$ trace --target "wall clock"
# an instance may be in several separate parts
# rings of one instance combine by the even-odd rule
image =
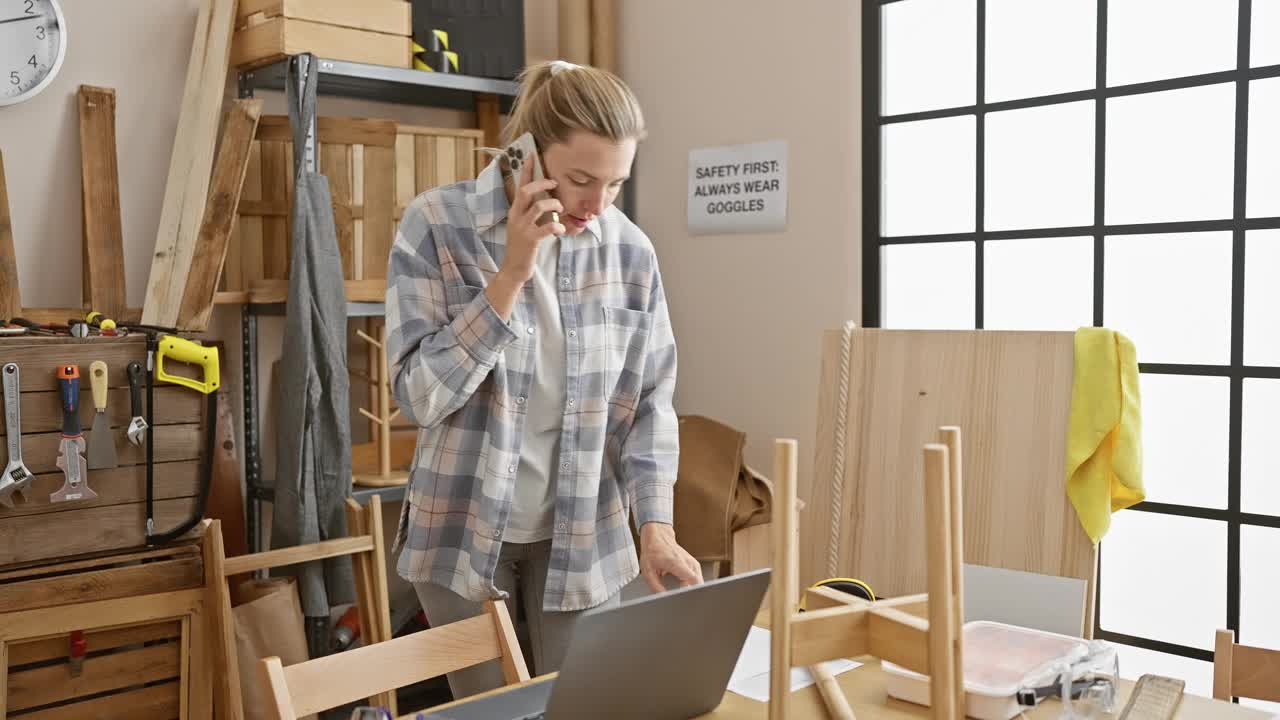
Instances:
[[[10,105],[29,100],[47,87],[59,72],[66,53],[66,33],[64,16],[58,0],[0,0],[0,106]]]

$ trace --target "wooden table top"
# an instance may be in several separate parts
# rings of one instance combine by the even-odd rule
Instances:
[[[865,664],[837,677],[858,720],[914,720],[931,718],[928,708],[888,698],[886,690],[886,674],[875,659],[868,659]],[[1185,693],[1176,716],[1179,720],[1269,720],[1274,716],[1258,710]],[[768,716],[768,705],[727,691],[721,705],[715,710],[700,717],[706,720],[765,720]],[[792,694],[790,715],[795,720],[827,720],[828,716],[816,687],[810,686]],[[1030,719],[1056,719],[1061,708],[1060,701],[1050,699],[1025,714]],[[1133,686],[1132,682],[1122,680],[1117,711],[1123,708]],[[467,702],[464,700],[430,709],[434,712]],[[529,683],[542,682],[555,676],[551,674],[532,679]],[[402,716],[399,720],[415,720],[417,713]],[[509,687],[491,691],[488,695],[506,691]]]

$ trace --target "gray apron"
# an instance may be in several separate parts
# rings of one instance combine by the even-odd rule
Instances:
[[[276,484],[273,507],[271,548],[280,548],[313,543],[347,536],[344,504],[351,491],[351,455],[349,393],[346,351],[346,303],[342,263],[337,241],[328,180],[305,166],[306,130],[315,114],[317,74],[316,58],[310,60],[304,89],[300,92],[294,63],[290,63],[287,81],[289,116],[294,136],[295,180],[291,263],[283,351],[277,385],[278,401]],[[287,569],[296,576],[302,608],[307,618],[329,618],[331,606],[354,602],[354,583],[349,556],[307,563]]]

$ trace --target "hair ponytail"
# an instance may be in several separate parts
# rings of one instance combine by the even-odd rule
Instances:
[[[556,60],[529,65],[519,77],[520,88],[503,135],[503,143],[507,144],[526,132],[531,132],[539,148],[544,149],[551,144],[566,142],[573,131],[584,130],[618,143],[628,139],[641,140],[646,136],[644,122],[638,101],[628,86],[613,73],[590,66],[574,65]]]

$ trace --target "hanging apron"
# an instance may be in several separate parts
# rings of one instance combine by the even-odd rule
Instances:
[[[315,543],[347,536],[345,502],[351,491],[351,447],[346,342],[347,311],[342,263],[337,241],[328,179],[307,168],[305,147],[307,130],[315,116],[318,60],[311,57],[304,86],[300,91],[295,62],[290,62],[286,81],[290,122],[294,139],[294,186],[292,248],[283,350],[276,387],[278,400],[276,481],[273,508],[271,547],[278,548]],[[289,569],[295,575],[304,616],[328,619],[331,606],[354,602],[354,583],[349,556],[302,564]]]

